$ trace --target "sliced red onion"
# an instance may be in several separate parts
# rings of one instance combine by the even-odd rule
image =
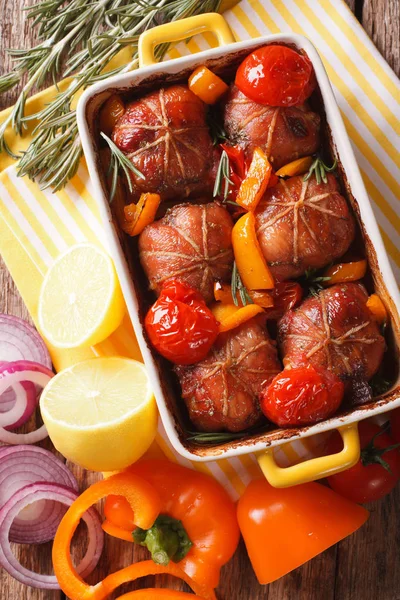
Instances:
[[[33,383],[43,388],[53,376],[53,372],[43,365],[29,361],[16,361],[4,364],[0,368],[0,395],[11,386],[26,381]],[[0,415],[0,431],[0,442],[8,444],[32,444],[43,439],[47,436],[47,431],[44,425],[38,429],[27,434],[17,434],[6,430],[4,427],[11,425],[23,417],[27,408],[27,396],[19,395],[15,405],[12,409],[12,419],[8,412]]]
[[[0,398],[0,418],[3,413],[10,414],[10,411],[15,407],[17,398],[18,396],[27,397],[24,400],[24,406],[26,403],[26,408],[21,417],[6,427],[7,430],[15,429],[25,424],[29,420],[35,409],[38,403],[38,397],[36,388],[34,384],[30,382],[24,382],[20,383],[16,383],[5,392]],[[10,401],[6,399],[11,397]],[[4,402],[2,398],[6,398]]]
[[[35,362],[41,364],[51,370],[52,363],[50,356],[45,344],[41,337],[34,327],[33,327],[25,321],[12,315],[0,314],[0,361],[5,361],[10,362],[23,360]]]
[[[47,450],[34,446],[25,446],[21,445],[11,447],[7,446],[0,449],[0,506],[4,505],[19,490],[29,484],[43,482],[60,484],[78,491],[78,485],[75,478],[65,465],[53,454]],[[29,544],[40,544],[53,539],[59,524],[66,511],[65,507],[57,502],[43,500],[31,505],[23,510],[15,519],[10,529],[9,538],[11,542]]]
[[[30,504],[42,500],[57,501],[69,507],[77,499],[78,495],[74,490],[57,484],[41,483],[35,483],[25,487],[17,492],[0,510],[0,563],[7,572],[17,580],[24,584],[35,588],[51,590],[60,589],[55,576],[43,575],[32,572],[21,565],[11,550],[9,538],[9,531],[16,516],[26,507]],[[82,518],[87,523],[89,541],[85,556],[77,568],[78,572],[83,580],[92,572],[97,565],[102,552],[104,541],[104,536],[99,515],[94,508],[90,508]]]

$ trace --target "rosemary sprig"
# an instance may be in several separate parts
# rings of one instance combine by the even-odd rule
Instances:
[[[215,432],[210,433],[204,432],[189,432],[189,435],[187,439],[201,445],[214,443],[214,444],[227,442],[242,438],[249,434],[246,432],[233,433],[229,432]]]
[[[221,143],[225,142],[228,139],[224,128],[222,124],[222,119],[220,115],[215,113],[215,111],[211,105],[207,113],[207,122],[209,129],[213,145],[216,146]]]
[[[327,183],[327,178],[326,173],[333,172],[337,167],[337,161],[336,157],[333,164],[329,167],[324,163],[320,157],[316,157],[310,168],[308,172],[303,179],[305,181],[309,180],[314,173],[316,178],[317,184],[319,184],[322,182]]]
[[[19,176],[25,175],[38,180],[42,188],[53,186],[56,190],[62,188],[77,171],[82,151],[76,124],[75,111],[72,104],[78,92],[95,82],[111,75],[105,71],[110,62],[120,51],[123,46],[129,45],[132,50],[130,62],[126,65],[114,69],[111,73],[126,72],[136,67],[138,63],[137,44],[141,32],[158,24],[179,19],[203,12],[217,11],[221,0],[70,0],[66,6],[65,0],[43,0],[26,9],[33,26],[38,28],[39,43],[31,49],[10,51],[15,64],[12,71],[0,77],[0,93],[10,89],[19,83],[26,73],[28,78],[10,115],[0,126],[0,151],[6,151],[15,158],[19,158],[9,148],[5,139],[5,130],[10,124],[18,135],[22,135],[27,121],[34,119],[38,121],[33,133],[33,139],[19,163]],[[66,90],[60,93],[42,110],[29,116],[25,114],[26,101],[31,93],[50,76],[54,80],[73,74],[73,78]],[[156,55],[160,60],[169,46],[163,44],[156,48]]]
[[[104,132],[100,134],[107,143],[111,151],[111,159],[108,171],[108,175],[112,174],[110,194],[110,203],[113,199],[115,194],[119,172],[121,169],[125,175],[128,184],[129,192],[133,191],[131,179],[129,174],[129,170],[136,176],[144,179],[144,175],[135,167],[129,159],[113,142]]]
[[[237,306],[239,305],[237,295],[238,293],[243,306],[254,303],[242,281],[239,273],[237,267],[236,263],[234,260],[231,281],[231,292],[234,304]]]
[[[226,201],[228,197],[229,191],[229,186],[233,184],[230,178],[230,165],[229,158],[225,150],[223,150],[221,155],[220,160],[217,171],[213,192],[213,196],[214,198],[222,195],[224,201]]]
[[[324,289],[323,283],[329,281],[331,277],[321,276],[315,276],[318,270],[313,268],[308,268],[305,272],[302,279],[303,279],[304,287],[308,289],[309,294],[315,297],[317,297],[320,291]]]

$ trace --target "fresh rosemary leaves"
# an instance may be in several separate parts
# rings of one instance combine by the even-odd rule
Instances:
[[[229,186],[232,185],[232,181],[230,179],[230,167],[229,158],[225,150],[223,150],[221,155],[220,160],[217,171],[213,192],[213,197],[222,196],[224,201],[226,201],[228,197],[229,191]]]
[[[317,276],[317,269],[310,268],[305,271],[302,283],[303,287],[307,289],[309,294],[315,297],[317,297],[320,291],[324,289],[323,283],[329,281],[331,277]]]
[[[238,433],[222,432],[189,432],[188,440],[200,445],[215,443],[213,444],[223,443],[239,439],[249,434],[242,432]]]
[[[322,180],[325,183],[327,183],[327,178],[326,173],[333,172],[337,167],[337,161],[336,157],[333,164],[329,167],[324,163],[320,157],[316,157],[310,168],[308,172],[303,179],[305,181],[309,180],[314,173],[318,184],[320,184]]]
[[[130,171],[136,176],[144,179],[144,175],[135,167],[129,159],[113,142],[107,135],[102,132],[100,134],[107,143],[111,151],[111,158],[108,175],[112,174],[110,194],[110,203],[113,199],[115,194],[120,168],[125,175],[128,185],[129,191],[132,192],[132,184],[129,172]]]
[[[43,0],[27,8],[27,15],[33,27],[38,27],[39,43],[31,49],[9,51],[15,62],[13,70],[0,77],[0,94],[20,83],[22,77],[27,73],[27,80],[10,114],[0,126],[0,151],[6,151],[15,158],[21,158],[13,153],[6,143],[5,130],[10,124],[17,134],[21,135],[29,120],[37,120],[32,141],[19,163],[19,176],[26,175],[33,179],[37,179],[42,188],[51,186],[56,190],[61,189],[77,171],[82,152],[76,121],[75,104],[78,93],[93,83],[117,73],[127,72],[138,65],[138,40],[141,32],[162,23],[188,17],[198,13],[219,11],[220,0],[71,0]],[[50,76],[54,81],[72,75],[72,78],[65,89],[59,91],[53,100],[37,113],[27,116],[25,112],[26,99]],[[129,63],[110,70],[110,63],[125,45],[129,47],[130,57]],[[169,45],[163,44],[156,48],[156,58],[161,59]]]
[[[237,296],[238,293],[243,306],[248,304],[252,304],[253,302],[247,290],[242,281],[235,262],[234,260],[231,281],[231,291],[233,302],[238,307],[239,303]]]

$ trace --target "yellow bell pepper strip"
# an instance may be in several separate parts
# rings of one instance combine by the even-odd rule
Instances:
[[[124,584],[149,575],[167,574],[181,579],[190,586],[196,595],[205,600],[217,600],[213,590],[197,583],[176,564],[171,562],[167,565],[159,565],[150,560],[146,560],[131,565],[108,576],[100,583],[92,587],[89,594],[79,598],[81,600],[104,600],[120,586]],[[148,596],[148,600],[152,600],[152,596]],[[73,600],[79,599],[75,596]]]
[[[200,596],[174,590],[151,588],[141,590],[137,590],[120,596],[117,600],[153,600],[153,598],[159,598],[163,600],[204,600],[204,598],[200,598]]]
[[[205,103],[211,105],[216,103],[221,97],[224,94],[228,91],[229,87],[224,81],[205,66],[200,66],[193,72],[189,78],[189,89]]]
[[[256,147],[254,151],[251,163],[246,176],[242,182],[238,191],[236,202],[238,204],[249,211],[254,211],[267,189],[272,172],[272,167],[266,155],[260,147]]]
[[[100,130],[104,132],[108,137],[112,132],[116,123],[121,116],[125,113],[125,106],[120,96],[114,94],[106,101],[100,112]]]
[[[376,320],[380,324],[386,323],[388,316],[386,308],[380,297],[376,294],[371,294],[368,299],[366,304],[371,313],[373,314]]]
[[[324,286],[329,286],[343,283],[356,281],[361,279],[365,276],[367,268],[367,262],[364,258],[364,260],[346,263],[340,263],[332,266],[325,270],[323,274],[323,278],[328,278],[323,283]]]
[[[233,304],[228,304],[216,303],[210,308],[216,318],[219,322],[219,331],[220,333],[228,331],[241,325],[258,314],[263,312],[263,308],[256,304],[251,304],[241,307],[236,306]]]
[[[232,291],[231,285],[223,283],[217,281],[214,284],[214,297],[217,302],[221,302],[223,304],[234,304],[233,300]],[[254,291],[250,291],[249,295],[252,301],[263,308],[272,308],[274,305],[273,296],[268,292]],[[240,297],[239,292],[236,295],[238,306],[243,306]]]
[[[94,504],[110,494],[117,494],[125,497],[133,511],[135,518],[135,525],[145,528],[151,527],[160,512],[161,502],[158,494],[152,485],[140,477],[122,473],[110,477],[91,486],[84,492],[77,499],[70,507],[64,516],[57,530],[53,546],[52,557],[55,574],[62,590],[70,599],[77,600],[83,598],[96,598],[95,589],[84,582],[77,573],[72,563],[70,552],[71,540],[83,514]]]
[[[256,236],[255,219],[253,212],[248,212],[239,219],[234,226],[232,233],[232,242],[236,264],[242,281],[247,290],[258,290],[273,289],[275,284],[274,279],[267,264],[263,255]]]
[[[277,176],[282,178],[296,176],[304,174],[308,172],[314,160],[313,156],[305,156],[307,157],[300,158],[289,163],[280,168],[276,173]]]
[[[161,201],[160,195],[155,193],[145,193],[141,195],[137,204],[132,203],[124,207],[124,222],[122,226],[123,231],[131,236],[139,235],[147,225],[151,224],[154,220]]]

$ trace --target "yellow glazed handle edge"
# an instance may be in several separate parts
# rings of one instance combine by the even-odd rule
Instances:
[[[154,46],[164,43],[179,41],[207,31],[213,32],[216,36],[220,46],[229,44],[235,41],[228,24],[221,14],[215,13],[206,13],[169,23],[164,24],[150,29],[142,33],[139,38],[138,45],[139,67],[143,67],[151,65],[157,62],[154,56]]]
[[[338,453],[326,456],[318,457],[286,468],[282,468],[277,465],[275,461],[272,448],[257,456],[259,465],[265,477],[272,486],[278,488],[282,488],[289,487],[317,480],[350,468],[359,460],[360,454],[360,442],[358,432],[358,424],[355,423],[338,428],[344,444],[343,450]]]

